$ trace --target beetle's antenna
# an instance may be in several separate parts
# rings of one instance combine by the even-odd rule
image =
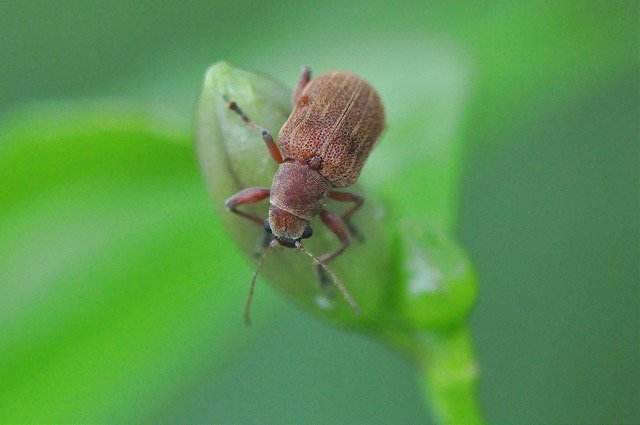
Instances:
[[[235,101],[231,100],[227,95],[223,95],[223,100],[227,103],[227,107],[234,112],[239,115],[242,120],[249,126],[260,133],[264,130],[250,119],[238,105]]]
[[[277,246],[278,244],[277,240],[273,239],[270,243],[265,251],[262,255],[259,261],[257,268],[253,274],[249,292],[246,302],[244,312],[244,318],[246,326],[251,324],[250,316],[249,314],[255,288],[257,277],[264,263],[267,256],[273,247]]]
[[[360,315],[360,309],[359,307],[345,286],[332,269],[331,269],[322,261],[315,255],[309,251],[305,249],[300,241],[296,241],[295,245],[298,249],[306,254],[318,263],[325,271],[329,273],[332,278],[334,282],[338,287],[342,293],[345,299],[350,305],[354,311],[356,315]]]
[[[227,95],[223,95],[223,99],[227,104],[228,108],[239,115],[242,120],[251,128],[260,133],[273,159],[279,164],[285,161],[284,160],[278,147],[270,133],[252,121],[237,104],[236,102],[231,100]]]

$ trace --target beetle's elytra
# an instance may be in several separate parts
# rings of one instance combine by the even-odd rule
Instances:
[[[245,320],[249,321],[248,313],[258,271],[267,254],[272,247],[279,245],[291,248],[297,248],[313,258],[317,264],[317,271],[322,284],[329,284],[323,269],[330,274],[347,300],[358,314],[359,309],[344,286],[326,264],[344,252],[351,242],[351,235],[358,236],[356,229],[351,222],[351,217],[363,204],[364,198],[358,195],[333,189],[354,185],[369,155],[376,143],[384,127],[384,108],[379,96],[373,87],[357,75],[348,72],[338,71],[321,75],[312,80],[310,70],[305,68],[294,92],[293,101],[294,109],[280,131],[277,145],[268,132],[251,121],[232,100],[227,105],[234,111],[250,126],[260,132],[272,157],[280,165],[270,188],[253,188],[245,189],[228,199],[225,204],[229,210],[262,226],[274,238],[269,244],[253,277],[245,311]],[[312,236],[310,221],[316,214],[339,239],[341,246],[333,252],[317,257],[304,249],[301,240]],[[268,220],[240,210],[239,206],[262,201],[268,197],[270,202]],[[324,207],[327,198],[343,202],[350,202],[355,204],[338,216]]]
[[[332,187],[347,187],[355,183],[364,165],[384,126],[384,113],[381,101],[373,87],[356,75],[344,72],[334,72],[319,76],[310,82],[301,94],[300,99],[295,102],[295,108],[280,132],[278,139],[278,145],[284,157],[308,163],[312,158],[319,162],[318,172],[330,182]]]

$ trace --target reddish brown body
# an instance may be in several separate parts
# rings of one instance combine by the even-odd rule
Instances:
[[[384,126],[384,113],[381,101],[375,90],[359,76],[345,72],[334,72],[316,77],[301,92],[291,115],[280,131],[278,144],[284,160],[274,178],[271,189],[269,219],[271,229],[276,237],[291,240],[299,239],[312,217],[319,213],[332,188],[349,186],[355,183]]]
[[[384,113],[382,103],[376,91],[365,81],[356,75],[345,72],[333,72],[316,77],[304,89],[289,118],[283,126],[278,137],[278,145],[285,159],[307,162],[313,158],[318,156],[319,168],[313,167],[330,182],[333,187],[347,187],[355,183],[384,126]]]
[[[301,239],[310,237],[312,233],[309,223],[312,217],[319,215],[324,224],[337,236],[342,246],[332,253],[325,255],[316,260],[327,263],[342,253],[350,244],[349,232],[357,233],[350,222],[351,215],[361,207],[364,201],[362,197],[350,193],[333,191],[334,188],[346,187],[355,183],[369,155],[376,143],[384,127],[384,109],[378,94],[366,81],[354,74],[340,71],[325,74],[311,80],[308,68],[303,73],[293,97],[294,109],[279,133],[277,146],[267,131],[262,131],[262,136],[272,156],[279,164],[270,189],[264,188],[245,189],[226,201],[226,205],[233,212],[261,224],[261,218],[236,209],[238,205],[253,203],[270,197],[269,220],[264,223],[265,229],[274,236],[279,245],[302,248]],[[345,202],[354,202],[354,206],[338,216],[324,208],[327,198]],[[238,113],[244,121],[256,129],[261,129],[247,118],[233,101],[228,106]],[[356,307],[344,289],[345,297]]]

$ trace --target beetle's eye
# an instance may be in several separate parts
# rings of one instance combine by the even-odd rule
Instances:
[[[302,239],[306,238],[310,238],[313,234],[313,231],[311,227],[309,226],[307,226],[304,231],[301,237]]]
[[[273,233],[272,232],[270,225],[268,220],[265,220],[264,223],[263,227],[265,231],[269,234]]]

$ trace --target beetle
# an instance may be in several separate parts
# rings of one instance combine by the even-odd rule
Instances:
[[[323,286],[329,284],[325,271],[329,273],[355,312],[359,315],[359,308],[343,284],[327,265],[345,251],[351,243],[351,236],[360,237],[358,232],[351,222],[352,215],[363,206],[364,198],[353,193],[333,190],[354,185],[370,153],[376,144],[385,124],[384,106],[376,90],[362,78],[350,72],[338,71],[327,73],[311,79],[311,70],[307,67],[303,71],[292,97],[293,111],[279,132],[277,145],[269,132],[253,122],[236,103],[225,96],[228,108],[240,116],[245,123],[260,133],[272,158],[279,166],[270,188],[256,187],[244,189],[226,200],[225,204],[229,211],[263,226],[265,231],[274,238],[270,241],[266,239],[265,250],[253,276],[245,309],[245,320],[249,324],[249,310],[258,273],[270,249],[278,245],[303,251],[315,260],[317,273]],[[305,249],[301,240],[313,236],[310,220],[317,215],[339,241],[341,246],[334,251],[318,257]],[[267,220],[237,208],[262,201],[268,198],[270,203]],[[339,216],[325,208],[327,199],[354,204]]]

